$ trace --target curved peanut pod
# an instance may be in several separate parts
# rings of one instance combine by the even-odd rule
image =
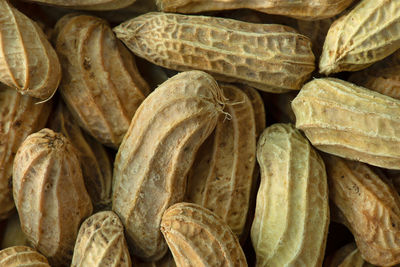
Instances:
[[[359,250],[363,258],[370,263],[380,266],[391,266],[400,263],[400,198],[395,189],[380,176],[375,173],[365,164],[353,161],[342,159],[338,157],[326,155],[324,159],[326,164],[330,191],[330,198],[342,213],[346,221],[346,225],[353,234]]]
[[[326,78],[322,79],[316,79],[306,84],[291,104],[296,117],[296,127],[304,131],[311,143],[318,149],[328,153],[382,167],[392,169],[400,169],[400,152],[398,148],[400,144],[400,101],[356,85],[335,78]]]
[[[37,24],[9,4],[8,0],[0,0],[0,82],[14,88],[22,94],[26,94],[30,96],[42,99],[48,99],[54,94],[61,80],[61,67],[56,53],[50,44],[43,32]]]
[[[191,13],[197,13],[207,11],[215,11],[222,10],[239,9],[243,8],[252,9],[270,14],[283,15],[299,19],[308,20],[317,20],[334,16],[334,15],[338,14],[348,7],[354,0],[301,0],[297,1],[289,0],[245,0],[191,0],[157,0],[157,3],[160,9],[166,12]]]
[[[106,266],[111,267],[131,267],[132,265],[126,241],[124,235],[124,228],[118,216],[113,211],[103,211],[95,214],[85,220],[80,227],[75,246],[71,267],[83,267],[87,266],[96,267]]]
[[[27,136],[33,132],[37,131],[44,127],[46,123],[52,106],[51,102],[37,104],[38,99],[27,96],[23,96],[11,88],[0,85],[0,220],[8,217],[14,209],[15,205],[12,195],[12,171],[14,158],[18,148]]]
[[[92,201],[95,210],[101,210],[107,208],[111,208],[111,197],[112,193],[111,189],[112,183],[112,174],[111,163],[106,151],[102,145],[88,136],[85,136],[66,107],[64,103],[60,101],[55,111],[52,115],[48,124],[51,129],[62,134],[71,142],[74,147],[79,160],[86,188]]]
[[[263,91],[270,91],[276,93],[299,89],[314,69],[314,56],[311,50],[311,43],[307,37],[299,34],[292,28],[280,25],[254,24],[222,18],[159,13],[153,12],[135,18],[125,22],[114,28],[116,35],[137,55],[157,65],[180,71],[195,69],[206,71],[211,74],[219,81],[243,83]]]
[[[79,162],[72,144],[63,136],[48,129],[44,129],[27,137],[18,150],[14,161],[13,172],[13,190],[15,203],[19,214],[22,229],[32,245],[48,258],[51,264],[55,266],[69,266],[76,238],[81,222],[92,213],[92,204],[84,184]]]
[[[161,230],[166,240],[175,260],[176,264],[181,267],[198,266],[234,266],[236,267],[247,266],[246,258],[237,238],[228,225],[224,222],[216,214],[205,208],[196,204],[183,202],[174,205],[167,209],[162,217]]]
[[[222,91],[213,78],[204,72],[195,71],[181,73],[173,77],[162,84],[145,99],[133,118],[129,129],[118,151],[114,165],[113,204],[113,209],[120,217],[126,229],[127,237],[132,246],[135,255],[148,261],[154,261],[161,258],[167,252],[167,246],[160,231],[160,225],[162,214],[170,205],[183,200],[186,186],[186,176],[194,160],[195,155],[199,147],[210,134],[216,125],[217,119],[222,110],[222,105],[224,100]]]
[[[388,56],[400,48],[400,4],[398,1],[378,0],[363,0],[358,4],[347,14],[342,16],[333,23],[330,28],[326,37],[319,65],[320,73],[328,74],[344,71],[356,71],[367,67],[375,62],[380,60]]]
[[[226,222],[235,234],[241,236],[243,232],[246,221],[249,208],[251,189],[254,183],[253,174],[255,165],[256,143],[256,131],[255,116],[251,101],[243,91],[236,87],[231,85],[221,85],[221,88],[231,104],[226,105],[224,111],[230,114],[231,119],[227,121],[225,113],[220,115],[214,132],[210,135],[200,148],[188,176],[186,199],[190,202],[198,204],[212,211]]]
[[[142,78],[137,70],[133,56],[114,35],[106,21],[92,16],[73,14],[61,19],[56,27],[58,33],[56,39],[56,50],[59,55],[65,77],[61,80],[60,91],[64,100],[74,117],[82,128],[103,144],[117,149],[129,126],[131,120],[138,107],[149,92],[149,88],[147,84]]]
[[[125,8],[135,2],[137,0],[24,0],[24,1],[41,3],[42,4],[70,8],[78,9],[83,10],[113,10]]]
[[[45,257],[33,249],[29,247],[25,246],[13,246],[0,251],[0,266],[15,267],[22,267],[20,266],[29,267],[50,267],[49,263]]]
[[[257,146],[257,158],[261,172],[261,182],[257,197],[256,210],[251,232],[251,237],[257,258],[257,266],[321,266],[323,261],[329,222],[328,188],[325,167],[321,158],[299,131],[290,124],[274,124],[266,129],[260,137]]]

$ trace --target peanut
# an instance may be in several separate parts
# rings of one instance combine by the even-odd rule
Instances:
[[[258,191],[255,215],[251,231],[251,238],[257,257],[256,266],[321,266],[323,259],[328,231],[329,219],[328,192],[326,173],[324,164],[321,158],[299,131],[290,124],[275,124],[265,129],[260,137],[257,146],[257,158],[261,171],[261,183]]]
[[[51,264],[55,266],[68,266],[72,257],[73,250],[80,223],[93,212],[90,198],[85,188],[79,162],[73,147],[65,137],[48,129],[43,129],[38,132],[28,136],[19,148],[14,160],[13,173],[13,191],[15,204],[19,214],[22,229],[32,245],[48,258]]]
[[[50,267],[46,258],[42,255],[33,249],[29,247],[25,246],[13,246],[0,251],[0,266],[15,267],[25,266],[28,267]]]
[[[314,68],[314,56],[311,50],[311,44],[308,38],[299,34],[293,29],[289,27],[278,25],[253,24],[229,19],[198,16],[158,13],[154,12],[140,16],[125,22],[113,29],[116,35],[137,55],[155,64],[168,68],[180,71],[195,69],[206,71],[220,81],[244,83],[260,90],[278,93],[293,90],[299,90],[302,85],[309,77]]]
[[[246,259],[238,240],[227,224],[211,211],[196,204],[195,203],[178,203],[168,208],[163,215],[161,225],[161,230],[166,240],[175,260],[176,264],[181,267],[198,266],[234,266],[236,267],[247,266]]]
[[[223,96],[222,91],[213,78],[204,72],[195,71],[181,73],[166,81],[145,99],[133,118],[129,129],[118,151],[114,165],[113,209],[120,217],[126,229],[128,241],[133,247],[133,254],[147,261],[155,261],[161,258],[167,251],[167,247],[160,231],[160,226],[162,214],[170,205],[183,200],[186,186],[186,175],[193,163],[195,154],[199,147],[210,134],[216,125],[218,115],[222,112]]]

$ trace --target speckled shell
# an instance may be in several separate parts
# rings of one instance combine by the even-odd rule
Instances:
[[[37,131],[44,127],[46,123],[52,106],[51,102],[47,102],[42,104],[36,104],[40,100],[27,96],[23,96],[14,90],[5,86],[0,84],[0,220],[8,217],[15,207],[12,195],[12,169],[14,158],[18,148],[26,137],[33,132]]]
[[[309,143],[292,124],[274,124],[266,129],[260,136],[257,146],[257,158],[261,171],[261,183],[258,191],[255,215],[251,231],[251,238],[257,257],[257,266],[321,266],[324,255],[329,222],[328,188],[325,167],[321,158]]]
[[[59,6],[60,7],[71,8],[83,10],[113,10],[125,8],[135,2],[137,0],[25,0],[23,1],[35,2],[47,5]]]
[[[59,84],[61,77],[61,67],[56,53],[50,44],[43,32],[37,24],[16,9],[6,0],[0,0],[0,82],[14,88],[22,94],[26,94],[30,96],[42,99],[48,99],[54,94]]]
[[[44,129],[28,136],[19,148],[15,158],[13,169],[13,190],[15,203],[19,214],[22,229],[33,246],[48,258],[50,263],[55,266],[68,266],[72,257],[73,249],[78,231],[81,222],[92,213],[92,204],[85,187],[78,159],[70,142],[61,134],[56,133],[49,129]]]
[[[71,267],[83,267],[87,266],[94,267],[99,267],[103,266],[112,267],[130,267],[132,265],[127,245],[124,235],[124,228],[118,216],[113,211],[103,211],[95,214],[90,217],[83,222],[80,228],[75,246]]]
[[[316,79],[306,84],[291,104],[296,117],[296,127],[303,130],[310,142],[317,148],[328,153],[378,166],[391,169],[400,169],[400,101],[356,85],[335,78],[326,78],[322,79]]]
[[[227,0],[157,0],[157,3],[160,9],[167,12],[190,13],[195,13],[207,11],[211,11],[235,9],[245,8],[252,9],[270,14],[275,14],[282,15],[305,20],[316,20],[331,17],[338,14],[350,5],[355,0],[296,0],[298,1],[289,0]]]
[[[1,240],[1,246],[0,244],[1,249],[2,249],[14,246],[28,246],[29,244],[28,240],[26,236],[22,231],[19,218],[18,213],[14,213],[12,216],[7,219],[7,222],[5,227],[4,228],[3,236]]]
[[[357,246],[360,251],[363,258],[370,263],[380,266],[391,266],[400,263],[400,197],[394,188],[385,178],[374,173],[371,168],[365,164],[353,161],[342,159],[338,157],[326,155],[325,160],[329,182],[330,198],[342,213],[346,220],[346,224],[354,235]]]
[[[114,28],[117,36],[137,55],[155,64],[171,69],[182,71],[193,69],[203,70],[211,74],[218,80],[228,82],[238,82],[246,84],[263,91],[271,91],[276,93],[293,90],[299,90],[302,85],[309,77],[314,68],[314,56],[311,50],[311,43],[307,37],[299,34],[292,28],[280,25],[255,24],[222,18],[169,14],[152,12],[127,21]]]
[[[50,267],[46,258],[42,255],[33,249],[29,247],[25,246],[13,246],[0,251],[0,266],[9,267]]]
[[[247,266],[246,258],[237,238],[226,223],[219,217],[211,211],[196,204],[182,202],[172,206],[163,214],[161,225],[161,230],[165,238],[172,253],[178,267],[201,266],[227,266],[236,267]]]
[[[186,198],[188,202],[196,203],[212,211],[226,222],[230,227],[234,233],[240,236],[243,232],[247,217],[250,201],[250,195],[254,180],[253,175],[256,158],[256,130],[255,115],[251,101],[243,91],[236,87],[231,85],[221,85],[225,96],[230,104],[226,105],[224,111],[230,114],[231,119],[227,119],[225,114],[220,115],[214,132],[210,135],[200,148],[197,154],[193,165],[188,175],[188,180]]]
[[[222,111],[222,105],[224,100],[222,91],[211,76],[203,72],[197,71],[179,73],[162,84],[145,99],[133,118],[129,129],[118,151],[114,165],[113,209],[120,217],[126,229],[128,242],[132,245],[134,255],[149,261],[154,261],[161,258],[168,249],[160,231],[160,223],[163,212],[171,205],[183,200],[186,186],[186,176],[194,160],[195,154],[199,147],[210,134],[216,125],[218,116]]]
[[[79,127],[63,102],[60,101],[54,113],[53,112],[48,125],[54,131],[62,133],[72,144],[76,148],[75,152],[79,160],[86,188],[91,198],[94,210],[111,209],[111,197],[112,193],[111,189],[112,183],[112,172],[110,160],[103,146],[91,137],[84,134]]]
[[[106,21],[92,16],[82,15],[67,15],[66,19],[62,17],[56,27],[57,32],[56,43],[56,49],[62,65],[64,76],[60,85],[60,91],[65,102],[81,127],[103,144],[116,148],[118,147],[129,126],[131,120],[136,110],[149,92],[149,88],[147,84],[142,78],[137,70],[133,56],[114,35]]]
[[[329,74],[344,71],[356,71],[367,67],[373,63],[387,57],[395,51],[400,48],[400,2],[389,0],[364,0],[359,2],[349,13],[344,15],[335,21],[331,26],[326,37],[319,65],[320,73]]]

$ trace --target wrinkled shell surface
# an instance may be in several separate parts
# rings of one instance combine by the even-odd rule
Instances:
[[[213,75],[217,80],[229,82],[240,82],[264,91],[270,91],[276,93],[293,90],[299,90],[302,85],[309,77],[314,68],[314,56],[311,50],[311,43],[307,37],[299,34],[290,27],[279,25],[256,24],[221,18],[159,13],[155,12],[142,15],[125,22],[114,28],[117,36],[137,55],[157,65],[176,70],[182,71],[196,69],[205,71]]]
[[[42,99],[48,99],[54,94],[59,84],[61,77],[61,67],[56,53],[50,44],[45,35],[37,24],[13,7],[5,0],[0,0],[0,82],[14,88],[22,94],[26,94],[30,96]]]
[[[247,266],[246,258],[237,238],[226,223],[225,223],[216,215],[207,209],[196,204],[183,202],[172,206],[163,214],[161,225],[161,230],[166,240],[175,260],[176,264],[181,267],[198,266],[234,266],[236,267]]]
[[[400,101],[356,85],[335,78],[325,78],[323,79],[315,79],[304,86],[292,103],[292,107],[296,117],[296,127],[303,130],[310,142],[317,148],[328,153],[382,167],[392,169],[400,169]]]
[[[131,120],[135,112],[148,93],[149,87],[139,74],[133,57],[121,42],[117,40],[106,21],[92,16],[80,15],[67,15],[58,22],[56,29],[58,34],[56,40],[56,49],[63,67],[64,77],[61,82],[60,89],[62,96],[77,122],[91,135],[103,144],[116,148],[118,147],[129,126]]]
[[[27,137],[18,150],[15,159],[13,169],[13,190],[15,203],[19,214],[22,229],[32,245],[48,258],[51,264],[55,266],[69,266],[76,238],[81,222],[92,213],[92,204],[85,187],[78,159],[71,143],[63,136],[48,129],[44,129]]]
[[[328,188],[325,167],[321,158],[309,143],[292,124],[274,124],[266,129],[261,135],[257,145],[257,158],[261,172],[261,183],[258,191],[255,215],[251,231],[251,238],[257,257],[257,266],[321,266],[324,255],[329,222]]]
[[[119,149],[114,165],[113,204],[113,209],[120,217],[126,229],[128,243],[132,244],[134,254],[139,257],[148,261],[153,261],[159,259],[166,253],[167,247],[160,231],[160,223],[163,212],[171,205],[183,200],[186,186],[186,176],[194,160],[195,154],[199,147],[210,134],[216,125],[218,116],[222,111],[223,96],[222,91],[212,77],[204,72],[196,71],[191,71],[178,74],[161,85],[147,97],[139,108],[132,120],[131,125]]]
[[[33,249],[29,247],[25,246],[13,246],[0,251],[0,266],[11,267],[50,267],[46,258],[42,255]]]

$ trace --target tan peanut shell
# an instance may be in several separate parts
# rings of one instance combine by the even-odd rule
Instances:
[[[113,209],[120,217],[125,227],[128,241],[133,246],[133,254],[147,261],[154,261],[159,259],[166,253],[167,247],[160,231],[160,223],[163,212],[171,205],[183,200],[186,186],[186,175],[194,160],[195,154],[199,147],[210,134],[216,125],[218,116],[222,111],[222,106],[224,99],[222,91],[212,77],[204,72],[196,71],[180,73],[166,81],[151,93],[144,101],[133,118],[129,129],[118,151],[114,165],[113,204]]]
[[[69,15],[61,19],[56,27],[57,34],[56,43],[56,49],[63,67],[64,77],[60,85],[60,90],[64,100],[80,126],[99,141],[105,145],[117,148],[126,132],[130,122],[136,110],[150,90],[147,84],[142,78],[137,70],[133,56],[114,35],[106,21],[92,16],[82,15]]]
[[[212,211],[226,222],[235,234],[241,236],[243,232],[246,221],[249,208],[251,189],[254,183],[253,174],[255,165],[256,143],[256,130],[255,115],[251,101],[243,91],[236,87],[231,85],[221,85],[225,96],[231,104],[226,105],[224,111],[231,115],[231,119],[226,119],[226,114],[220,114],[215,130],[207,139],[200,148],[197,154],[193,165],[188,175],[186,194],[186,201],[198,204]]]
[[[205,208],[197,204],[181,202],[174,205],[167,209],[162,217],[161,230],[166,240],[175,260],[176,264],[181,267],[198,266],[234,266],[236,267],[247,266],[246,258],[237,238],[228,225],[224,222],[216,214]]]
[[[25,0],[23,1],[36,2],[41,4],[57,6],[61,7],[78,9],[83,10],[113,10],[125,8],[135,2],[137,0]]]
[[[256,266],[321,266],[324,255],[329,222],[328,188],[325,167],[321,158],[309,143],[292,124],[273,124],[262,133],[257,143],[257,158],[261,171],[261,183],[258,191],[255,215],[251,231],[251,238],[257,257]]]
[[[9,267],[50,267],[49,263],[45,257],[33,249],[29,247],[25,246],[13,246],[0,251],[0,266]]]
[[[8,217],[15,207],[12,195],[12,170],[14,158],[18,148],[26,137],[33,132],[37,131],[44,127],[50,112],[52,105],[50,101],[42,104],[37,104],[38,100],[28,96],[23,96],[13,89],[0,84],[0,220]]]
[[[373,267],[376,265],[373,265],[367,262],[362,258],[360,253],[358,249],[356,249],[350,253],[338,267]]]
[[[197,13],[207,11],[215,11],[222,10],[239,9],[243,8],[252,9],[270,14],[282,15],[305,20],[316,20],[331,17],[338,14],[350,5],[355,0],[300,0],[296,1],[290,0],[245,0],[178,0],[157,0],[157,3],[160,9],[166,12],[191,13]]]
[[[51,129],[62,134],[71,142],[74,147],[79,160],[86,188],[92,201],[94,210],[111,209],[111,197],[112,193],[111,189],[112,183],[112,169],[110,160],[103,146],[91,137],[84,134],[68,110],[64,103],[60,101],[55,111],[52,115],[48,124]]]
[[[336,157],[327,155],[324,159],[326,164],[329,184],[330,198],[343,214],[347,222],[347,225],[354,236],[355,240],[363,258],[372,264],[380,266],[391,266],[400,263],[400,198],[393,186],[389,184],[385,178],[374,173],[371,168],[365,164]]]
[[[360,70],[388,56],[400,48],[400,2],[388,0],[363,0],[358,3],[349,13],[342,16],[333,23],[330,28],[326,37],[319,65],[320,73],[328,74],[344,71],[355,71]]]
[[[96,267],[106,266],[111,267],[131,267],[132,265],[126,241],[124,235],[124,228],[118,216],[113,211],[102,211],[93,215],[85,220],[80,227],[74,250],[71,267],[83,267],[87,266]]]
[[[400,144],[400,101],[356,85],[334,78],[325,78],[321,79],[315,79],[304,86],[292,103],[292,107],[296,117],[296,127],[303,130],[310,142],[318,149],[328,153],[382,167],[392,169],[400,169],[400,152],[398,148]]]
[[[50,44],[45,35],[38,25],[33,21],[13,7],[7,0],[0,0],[0,82],[14,88],[22,94],[26,94],[30,96],[42,99],[48,99],[54,94],[60,82],[61,76],[61,67],[56,53]]]
[[[263,100],[258,92],[253,88],[249,86],[244,85],[239,88],[246,94],[250,101],[252,105],[253,110],[255,119],[256,133],[256,137],[258,138],[262,131],[265,129],[266,125],[266,114]]]
[[[15,203],[19,214],[22,230],[35,248],[48,258],[51,264],[55,266],[69,266],[76,238],[81,222],[92,213],[92,204],[85,187],[79,162],[72,145],[64,136],[49,129],[43,129],[38,132],[28,136],[19,148],[15,158],[13,169],[13,190]]]
[[[137,55],[157,65],[180,71],[195,69],[205,71],[213,75],[218,81],[233,82],[240,82],[264,91],[271,91],[276,93],[299,89],[314,69],[314,56],[311,50],[311,44],[308,38],[299,34],[290,27],[279,25],[254,24],[222,18],[159,13],[152,12],[127,21],[114,28],[116,35]]]
[[[3,249],[14,246],[28,246],[29,244],[28,240],[26,236],[22,231],[18,213],[14,213],[12,216],[7,219],[7,222],[5,227],[4,228],[3,236],[1,240],[1,243],[0,248]]]
[[[385,68],[380,69],[374,68],[364,70],[353,74],[349,77],[349,81],[356,84],[383,94],[400,100],[400,65],[396,65]]]

